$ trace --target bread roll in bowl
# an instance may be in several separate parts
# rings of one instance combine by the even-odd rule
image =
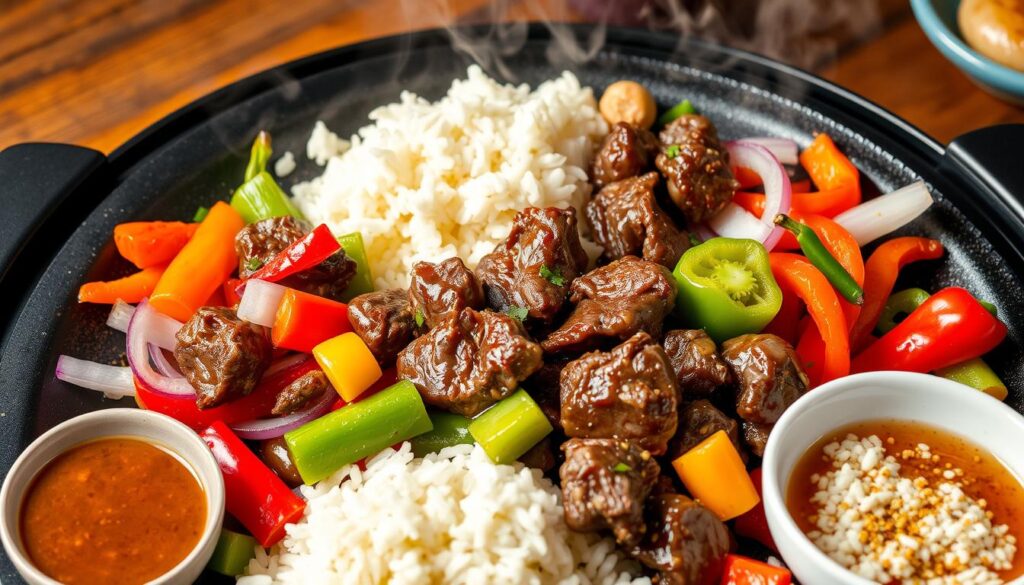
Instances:
[[[958,21],[962,35],[969,45],[987,57],[1001,64],[1017,70],[1024,71],[1024,0],[964,0],[959,4]]]

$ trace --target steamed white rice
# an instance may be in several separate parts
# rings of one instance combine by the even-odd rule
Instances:
[[[472,268],[508,234],[516,211],[531,206],[581,207],[591,192],[585,169],[598,141],[608,130],[590,89],[581,87],[575,76],[567,72],[531,91],[527,85],[502,85],[472,65],[465,80],[456,80],[443,98],[434,104],[408,91],[401,95],[400,102],[378,108],[369,115],[373,124],[361,128],[348,144],[317,123],[306,154],[327,166],[322,176],[292,188],[299,207],[314,223],[325,223],[337,234],[362,232],[376,287],[407,287],[409,270],[417,260],[439,261],[457,254]]]
[[[612,540],[571,532],[564,523],[559,490],[538,471],[521,465],[494,465],[479,446],[462,445],[416,460],[407,442],[397,450],[387,449],[372,459],[363,473],[356,465],[348,466],[313,487],[301,487],[308,504],[303,521],[287,528],[287,537],[267,555],[260,548],[238,585],[305,584],[384,584],[408,585],[428,583],[503,584],[651,584],[647,578],[633,579],[627,571],[638,569],[616,552]]]

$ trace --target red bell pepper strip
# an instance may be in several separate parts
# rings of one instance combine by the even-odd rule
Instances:
[[[78,302],[84,302],[104,304],[113,304],[120,300],[129,303],[136,303],[149,296],[152,292],[167,266],[161,265],[147,268],[125,277],[110,281],[97,281],[85,283],[80,287],[78,295]]]
[[[949,286],[931,296],[894,328],[868,347],[853,360],[852,372],[891,370],[918,372],[929,372],[981,356],[999,345],[1007,335],[1007,327],[990,313],[967,290]]]
[[[825,276],[804,257],[788,253],[770,253],[769,257],[773,274],[784,294],[795,294],[806,304],[809,313],[826,344],[824,357],[821,361],[821,383],[849,374],[850,364],[849,340],[846,322],[838,296]],[[807,362],[807,358],[801,354],[802,361]]]
[[[226,509],[234,517],[254,536],[261,546],[269,547],[281,540],[285,534],[285,525],[297,522],[302,515],[306,505],[304,500],[292,492],[286,484],[263,463],[228,427],[223,421],[217,421],[200,434],[219,463],[224,480]]]
[[[874,329],[889,297],[891,295],[900,270],[907,264],[921,260],[940,258],[944,252],[942,244],[936,240],[918,237],[899,237],[887,241],[880,245],[868,259],[865,265],[864,290],[864,301],[859,316],[850,329],[850,339],[851,347],[856,354],[866,346],[867,337]]]
[[[805,314],[804,306],[799,297],[784,288],[783,293],[783,301],[779,312],[776,316],[766,327],[762,332],[778,336],[794,347],[797,345],[801,331],[801,321]]]
[[[253,274],[249,278],[259,279],[270,282],[276,282],[292,275],[314,267],[339,250],[341,246],[325,224],[321,224],[304,237],[294,242],[278,254]]]
[[[287,289],[281,299],[271,331],[271,338],[275,347],[284,348],[309,354],[317,344],[352,330],[348,317],[347,304],[293,289]]]
[[[770,532],[766,518],[766,515],[763,500],[747,512],[735,519],[734,524],[735,532],[741,536],[752,539],[766,546],[774,551],[778,552],[777,546]],[[752,482],[759,496],[763,496],[762,491],[762,468],[756,468],[749,473]]]
[[[721,585],[790,585],[792,581],[792,576],[789,570],[735,554],[728,554],[726,557]]]
[[[242,279],[230,278],[223,284],[223,292],[225,300],[227,304],[226,306],[233,307],[239,304],[241,300],[241,296],[238,294],[237,290],[242,283]]]

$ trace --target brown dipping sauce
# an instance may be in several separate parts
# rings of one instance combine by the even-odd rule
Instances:
[[[133,438],[105,438],[73,447],[47,464],[33,480],[21,508],[20,523],[21,537],[31,562],[47,576],[67,584],[90,583],[145,583],[165,573],[186,557],[197,544],[205,527],[206,499],[200,483],[187,466],[171,453],[153,444]]]
[[[832,468],[822,455],[824,446],[851,433],[861,438],[876,435],[881,439],[888,455],[896,456],[901,466],[900,474],[907,478],[925,477],[931,481],[942,480],[934,472],[935,466],[926,460],[914,459],[903,460],[898,455],[904,450],[913,450],[920,443],[928,444],[932,454],[940,456],[940,468],[945,469],[947,464],[963,470],[964,492],[973,498],[986,500],[988,509],[993,513],[994,523],[1007,525],[1010,533],[1016,537],[1019,547],[1010,570],[999,572],[1000,578],[1009,581],[1024,574],[1024,550],[1020,546],[1024,541],[1024,486],[1006,467],[988,452],[959,436],[921,423],[896,420],[873,420],[845,426],[821,438],[801,457],[788,482],[786,500],[788,509],[802,531],[806,534],[815,528],[808,518],[818,512],[817,505],[810,502],[817,489],[809,480],[813,474],[823,475]]]

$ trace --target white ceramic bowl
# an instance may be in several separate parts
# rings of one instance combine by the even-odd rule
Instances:
[[[203,440],[192,430],[176,420],[155,412],[126,408],[117,408],[93,412],[73,418],[53,428],[34,441],[19,457],[10,470],[0,491],[0,540],[16,568],[25,580],[32,585],[60,585],[32,565],[25,553],[19,534],[18,518],[24,495],[34,477],[49,461],[77,444],[106,436],[126,436],[140,438],[165,447],[177,454],[190,466],[201,482],[207,501],[207,513],[204,530],[195,548],[177,565],[150,584],[169,585],[192,583],[197,579],[212,555],[218,539],[224,514],[224,483],[218,464]]]
[[[769,528],[783,558],[794,574],[804,585],[870,585],[870,581],[850,573],[825,555],[803,534],[787,510],[785,496],[790,475],[801,456],[819,439],[843,426],[868,420],[889,419],[912,420],[955,433],[984,448],[1004,463],[1017,478],[1024,478],[1024,417],[1001,402],[981,392],[935,376],[903,372],[876,372],[850,376],[826,384],[809,392],[789,408],[774,427],[767,444],[763,461],[763,497]],[[1014,584],[1024,583],[1021,577]]]

